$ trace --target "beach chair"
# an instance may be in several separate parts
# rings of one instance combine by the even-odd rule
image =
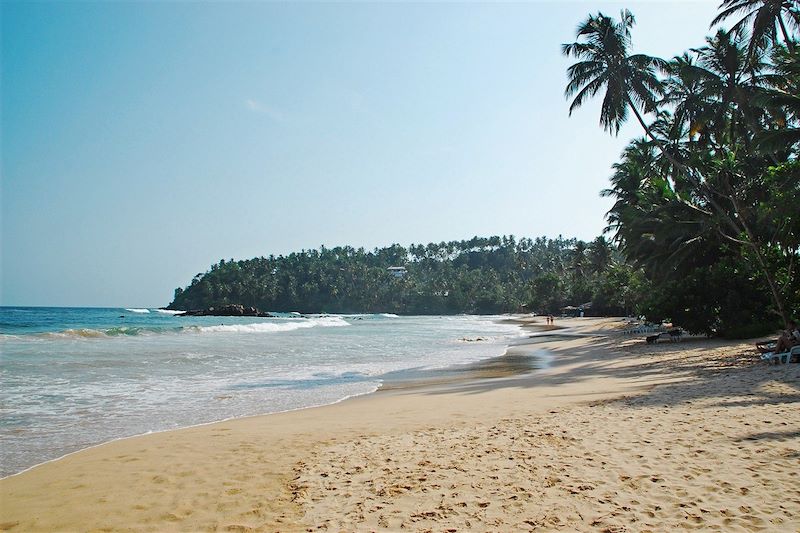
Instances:
[[[662,331],[646,337],[646,344],[654,344],[658,343],[661,338],[666,338],[672,342],[679,342],[683,335],[683,331],[679,328],[674,328],[667,331]]]
[[[679,328],[673,328],[667,332],[671,341],[674,342],[680,342],[684,334],[683,330]]]
[[[774,352],[767,352],[762,355],[761,359],[771,364],[775,363],[776,364],[780,363],[787,364],[796,356],[800,359],[800,345],[796,345],[789,350],[790,351],[776,353]]]

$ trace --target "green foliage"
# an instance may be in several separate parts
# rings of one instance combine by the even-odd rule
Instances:
[[[591,301],[598,287],[603,287],[608,306],[602,303],[591,309],[597,313],[621,310],[626,297],[615,294],[615,290],[628,290],[617,283],[604,282],[605,277],[620,268],[614,257],[618,252],[605,239],[599,238],[589,244],[575,239],[517,239],[512,236],[483,238],[402,247],[398,245],[367,251],[347,246],[304,251],[284,256],[235,261],[222,260],[204,273],[198,274],[185,289],[176,289],[171,309],[192,309],[236,303],[272,311],[330,312],[341,313],[366,312],[390,312],[404,314],[504,313],[525,310],[558,314],[565,304],[577,305]],[[404,266],[407,274],[397,278],[387,268]]]
[[[771,330],[779,320],[785,322],[800,309],[800,288],[795,274],[800,258],[800,151],[800,60],[795,32],[798,13],[796,2],[783,0],[725,0],[715,22],[742,15],[730,31],[720,30],[706,39],[706,44],[667,61],[628,54],[633,16],[623,11],[621,23],[603,15],[591,16],[577,29],[578,42],[563,47],[564,53],[582,60],[568,69],[567,95],[577,94],[570,107],[570,112],[604,87],[606,92],[600,119],[605,129],[616,132],[630,109],[645,130],[646,137],[631,142],[615,165],[610,188],[601,193],[616,200],[608,214],[609,228],[627,263],[647,280],[649,290],[633,291],[644,297],[638,304],[651,320],[669,320],[690,330],[739,337]],[[614,102],[614,120],[608,121],[607,103]],[[653,113],[654,118],[648,125],[640,113]],[[653,67],[660,68],[664,78],[654,78]],[[598,301],[609,301],[603,291]],[[609,292],[621,295],[619,288]]]
[[[769,291],[750,268],[748,263],[728,251],[726,255],[721,255],[715,263],[696,268],[684,269],[680,275],[654,284],[641,307],[642,312],[649,320],[671,322],[693,333],[706,334],[716,334],[729,338],[745,338],[767,333],[778,329],[779,324],[770,308]]]

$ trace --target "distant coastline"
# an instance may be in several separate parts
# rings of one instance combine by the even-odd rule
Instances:
[[[235,305],[272,312],[328,313],[385,312],[407,315],[494,314],[528,312],[560,315],[567,309],[579,309],[586,315],[624,315],[626,310],[622,293],[627,290],[622,278],[610,284],[609,276],[620,277],[615,269],[615,248],[601,236],[589,243],[575,239],[519,238],[512,236],[496,236],[404,247],[398,244],[369,251],[348,246],[304,251],[283,256],[221,261],[205,272],[197,274],[186,287],[176,289],[173,301],[165,308],[184,311]]]

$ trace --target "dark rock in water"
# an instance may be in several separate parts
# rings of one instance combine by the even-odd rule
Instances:
[[[242,316],[265,317],[272,317],[275,315],[261,311],[255,307],[245,307],[239,304],[231,304],[218,307],[211,307],[200,310],[190,310],[175,316]]]

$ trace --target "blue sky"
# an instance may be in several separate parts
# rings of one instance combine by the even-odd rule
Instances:
[[[622,146],[641,133],[632,122],[615,139],[598,127],[598,101],[569,116],[563,91],[570,60],[561,56],[559,44],[574,41],[575,26],[590,13],[618,14],[623,6],[635,13],[634,50],[667,58],[702,44],[718,2],[608,2],[513,3],[210,3],[174,2],[122,3],[2,3],[2,305],[159,306],[169,303],[174,289],[222,258],[240,259],[338,245],[373,247],[500,235],[594,238],[601,233],[610,201],[599,197]]]

